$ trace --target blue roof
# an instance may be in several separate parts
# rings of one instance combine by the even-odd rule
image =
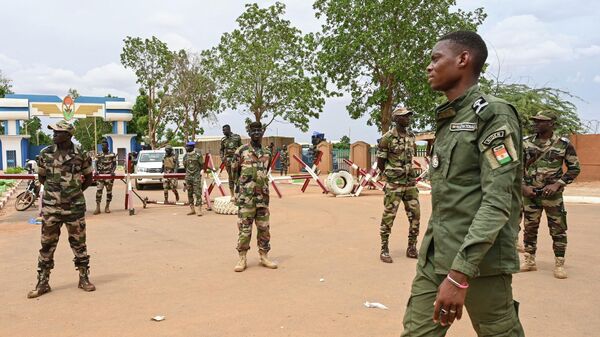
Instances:
[[[46,95],[24,94],[7,94],[4,98],[27,99],[31,102],[59,103],[64,100],[58,96],[54,95]],[[81,96],[74,100],[77,103],[82,103],[103,104],[107,102],[123,102],[126,100],[124,98],[116,97],[101,97],[85,96]]]

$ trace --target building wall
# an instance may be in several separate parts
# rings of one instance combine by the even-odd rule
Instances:
[[[598,149],[600,149],[600,134],[590,134],[588,135],[572,135],[570,138],[576,150],[581,166],[581,172],[576,181],[600,181],[600,157],[598,154]]]

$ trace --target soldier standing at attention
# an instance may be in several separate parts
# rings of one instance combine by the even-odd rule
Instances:
[[[117,164],[117,156],[113,153],[109,152],[108,143],[107,139],[103,139],[101,143],[102,148],[102,152],[97,155],[96,164],[96,174],[109,174],[114,175]],[[110,213],[110,209],[109,206],[112,199],[112,191],[114,183],[114,180],[97,180],[96,203],[96,207],[94,214],[96,215],[101,213],[100,206],[102,198],[103,189],[106,189],[106,200],[105,213]]]
[[[532,117],[534,135],[524,138],[525,171],[522,190],[524,198],[524,237],[525,259],[521,266],[521,272],[537,270],[535,259],[537,244],[537,237],[542,211],[545,210],[552,239],[555,258],[554,278],[562,279],[568,278],[564,268],[567,239],[567,228],[566,213],[562,194],[566,185],[572,183],[581,171],[575,149],[568,138],[560,137],[554,133],[554,128],[556,117],[555,113],[551,111],[541,111]],[[563,172],[563,164],[567,166],[567,171]]]
[[[240,260],[234,269],[237,273],[244,271],[247,266],[246,254],[250,247],[253,221],[257,225],[257,243],[259,250],[261,264],[267,268],[276,269],[277,265],[268,259],[267,255],[270,249],[269,214],[269,185],[268,172],[271,159],[271,153],[267,148],[263,148],[261,143],[264,130],[261,122],[253,122],[248,125],[248,132],[252,142],[237,148],[232,165],[232,171],[238,184],[239,194],[237,199],[238,209],[238,227],[239,231],[237,248]]]
[[[280,155],[280,160],[281,168],[280,175],[287,175],[289,164],[289,154],[287,150],[287,146],[284,145],[281,150]]]
[[[75,256],[74,263],[79,272],[79,282],[78,287],[86,291],[94,291],[95,287],[89,280],[89,255],[87,254],[85,213],[86,209],[86,203],[83,191],[92,184],[92,168],[90,159],[79,146],[72,143],[71,139],[75,129],[71,124],[63,120],[47,127],[54,131],[53,138],[54,145],[48,146],[41,151],[38,161],[38,175],[40,183],[44,185],[42,200],[41,248],[39,252],[38,263],[38,280],[36,288],[28,293],[28,298],[35,298],[51,291],[49,283],[49,275],[54,266],[54,255],[59,239],[61,227],[64,223],[68,231],[70,246]]]
[[[165,148],[165,155],[163,159],[162,166],[162,173],[175,173],[178,166],[178,159],[176,154],[174,153],[171,145],[167,145]],[[164,178],[163,182],[164,198],[164,203],[167,204],[168,202],[168,191],[171,190],[174,194],[177,203],[179,200],[179,195],[177,189],[177,179],[170,178],[168,179]]]
[[[392,228],[400,203],[403,203],[409,223],[408,247],[406,251],[406,257],[417,259],[418,255],[416,246],[420,223],[420,208],[418,196],[419,192],[416,186],[416,175],[412,163],[416,150],[415,135],[407,129],[410,124],[410,118],[413,112],[405,108],[396,108],[391,115],[396,127],[386,133],[379,142],[377,154],[377,165],[387,183],[385,187],[384,208],[380,227],[381,245],[380,260],[386,263],[392,263],[393,261],[389,253],[388,243]]]
[[[185,178],[185,189],[187,190],[188,200],[191,210],[187,215],[197,214],[198,216],[202,216],[202,173],[204,162],[202,154],[199,149],[195,149],[196,143],[192,141],[186,144],[186,153],[183,158],[183,163],[186,175]]]
[[[404,337],[432,337],[445,336],[451,324],[462,317],[464,306],[467,310],[477,336],[522,337],[524,333],[518,317],[518,303],[512,299],[512,274],[519,270],[519,262],[515,245],[521,213],[522,151],[520,120],[515,109],[505,101],[483,93],[477,84],[487,57],[487,48],[482,38],[475,32],[459,31],[442,36],[432,50],[431,61],[427,67],[428,81],[432,89],[444,93],[448,101],[436,109],[436,135],[431,157],[432,213],[420,250],[416,273],[404,318]]]
[[[220,154],[222,162],[225,162],[226,166],[226,170],[228,175],[228,182],[230,193],[232,200],[235,200],[235,180],[231,177],[233,176],[232,169],[232,162],[236,151],[242,144],[240,136],[232,133],[229,125],[224,125],[222,129],[224,136],[221,140]]]

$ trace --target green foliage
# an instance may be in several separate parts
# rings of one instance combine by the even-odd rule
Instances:
[[[581,99],[567,91],[548,87],[536,88],[532,88],[527,85],[514,83],[510,84],[502,83],[487,79],[481,79],[481,86],[484,91],[489,92],[493,95],[503,99],[514,105],[520,115],[524,128],[525,135],[531,132],[531,122],[529,118],[542,110],[552,110],[559,116],[556,122],[556,133],[563,135],[569,135],[582,131],[581,121],[578,116],[576,107],[572,100],[577,99]]]
[[[29,139],[30,143],[37,146],[40,145],[48,145],[52,144],[52,139],[49,135],[42,131],[42,127],[40,119],[36,115],[30,119],[23,122],[23,126],[19,132],[23,135],[30,135],[31,137]]]
[[[168,48],[166,44],[154,36],[150,39],[133,38],[128,36],[124,40],[125,45],[120,56],[121,62],[125,68],[129,68],[134,71],[137,77],[137,81],[141,86],[147,99],[147,129],[146,129],[148,141],[153,149],[159,146],[158,142],[165,129],[167,118],[167,108],[168,102],[166,93],[172,80],[170,77],[173,64],[173,54]]]
[[[324,98],[328,93],[325,83],[319,76],[315,76],[312,67],[314,63],[313,52],[316,45],[313,35],[305,35],[288,21],[283,18],[286,8],[284,4],[277,2],[270,7],[261,8],[256,4],[247,4],[245,12],[236,20],[239,27],[231,32],[223,34],[218,46],[204,53],[207,58],[206,63],[213,72],[215,81],[219,86],[219,95],[223,100],[222,107],[235,110],[239,107],[250,113],[254,121],[262,121],[267,127],[277,118],[287,121],[303,131],[307,131],[310,117],[318,118],[325,102]]]
[[[96,144],[100,142],[104,134],[108,134],[112,132],[112,127],[110,122],[106,122],[101,119],[93,117],[89,117],[82,119],[77,119],[74,123],[75,129],[74,138],[81,144],[82,148],[86,151],[96,151]],[[96,128],[94,132],[94,125],[96,125]]]
[[[201,120],[216,121],[216,114],[219,109],[219,100],[217,94],[217,86],[207,68],[207,63],[203,63],[198,55],[190,54],[182,50],[175,55],[172,70],[173,86],[170,91],[169,102],[169,121],[175,125],[176,129],[166,133],[166,137],[173,146],[173,137],[184,140],[195,140],[197,135],[203,133],[203,129],[200,124]]]
[[[394,106],[401,104],[419,113],[414,117],[417,129],[433,124],[433,113],[438,95],[428,87],[425,69],[429,61],[430,51],[440,36],[448,32],[459,29],[475,30],[483,21],[486,16],[480,7],[473,12],[450,11],[457,3],[453,0],[431,0],[426,2],[419,0],[316,0],[314,6],[317,18],[324,18],[325,22],[319,35],[320,49],[318,55],[319,70],[330,80],[337,84],[338,89],[351,92],[352,101],[346,108],[352,118],[357,119],[366,114],[369,116],[368,125],[376,124],[380,131],[386,132],[391,124],[391,112]]]
[[[135,134],[138,141],[148,141],[143,137],[147,134],[148,126],[148,98],[145,93],[144,89],[140,89],[139,94],[136,98],[134,105],[132,108],[132,120],[128,122],[128,133]]]
[[[339,142],[333,144],[333,148],[338,149],[350,149],[351,142],[349,137],[344,135],[345,136],[342,136]]]
[[[5,96],[7,94],[12,94],[13,92],[11,91],[12,85],[10,84],[11,80],[3,76],[1,69],[0,71],[0,98]]]
[[[68,94],[71,98],[76,99],[79,97],[80,97],[80,95],[77,90],[73,88],[69,88],[68,93]]]
[[[4,170],[4,173],[7,174],[19,174],[25,172],[25,169],[21,167],[17,166],[18,167],[11,167]]]

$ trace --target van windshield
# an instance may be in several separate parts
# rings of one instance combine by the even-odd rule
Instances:
[[[158,153],[145,153],[141,154],[139,159],[138,162],[161,162],[164,157],[165,154],[161,152],[156,152]]]

